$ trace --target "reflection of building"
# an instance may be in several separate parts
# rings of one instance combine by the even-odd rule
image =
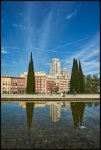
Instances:
[[[23,108],[25,109],[26,107],[26,102],[22,101],[18,103],[20,104],[19,105]]]
[[[60,60],[57,58],[53,58],[50,64],[50,75],[54,76],[55,75],[60,75],[61,68],[60,64]]]
[[[45,107],[46,103],[47,102],[42,103],[41,101],[40,103],[36,103],[34,104],[34,108],[39,108],[37,107],[41,108],[39,107]],[[26,109],[26,102],[22,101],[18,103],[20,104],[19,105],[24,109]]]
[[[80,126],[82,126],[83,117],[84,113],[85,106],[85,102],[71,102],[71,107],[73,119],[75,129],[76,128]]]
[[[1,79],[1,94],[10,94],[11,92],[11,78],[7,76],[2,76]]]
[[[58,103],[52,104],[50,106],[50,116],[52,120],[53,121],[55,121],[53,122],[59,121],[59,120],[61,116],[61,105],[58,101]]]
[[[66,102],[61,102],[61,108],[65,111],[67,111],[68,108],[69,110],[70,106],[70,102],[68,101],[64,101]]]

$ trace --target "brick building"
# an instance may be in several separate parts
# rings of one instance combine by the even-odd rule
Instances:
[[[46,72],[36,72],[35,75],[35,84],[36,92],[39,93],[46,93],[46,81],[47,77],[45,73]]]
[[[21,94],[25,93],[25,83],[26,85],[25,78],[23,77],[11,77],[11,94]]]

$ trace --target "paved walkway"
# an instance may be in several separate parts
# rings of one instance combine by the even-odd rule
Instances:
[[[54,100],[52,101],[59,100],[86,100],[84,99],[93,100],[100,100],[100,94],[78,94],[75,96],[71,95],[73,94],[68,94],[64,97],[61,97],[61,95],[55,94],[50,95],[44,94],[33,94],[35,95],[29,94],[7,94],[9,95],[5,94],[2,94],[1,96],[1,100]]]

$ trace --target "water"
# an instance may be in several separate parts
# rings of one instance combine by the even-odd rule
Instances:
[[[22,101],[18,102],[14,102],[8,101],[10,102],[2,102],[1,105],[1,148],[4,149],[26,149],[30,148],[41,149],[62,149],[60,148],[69,149],[99,149],[100,147],[100,106],[99,102],[67,102],[63,101],[55,102],[47,102],[43,101],[33,102],[26,102]]]

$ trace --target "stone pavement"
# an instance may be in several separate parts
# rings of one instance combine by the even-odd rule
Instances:
[[[64,96],[66,97],[61,97],[61,95],[59,94],[50,94],[52,95],[44,94],[2,94],[1,96],[1,100],[83,100],[87,99],[92,100],[100,100],[100,94],[78,94],[75,96],[71,95],[73,94],[68,94]]]

